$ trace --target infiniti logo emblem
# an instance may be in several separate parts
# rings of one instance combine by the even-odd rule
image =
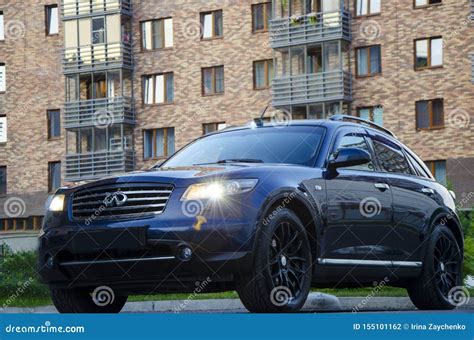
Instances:
[[[127,195],[124,195],[126,194],[119,192],[115,192],[117,193],[107,193],[105,198],[103,201],[104,205],[109,208],[114,207],[119,207],[126,203],[128,199]]]

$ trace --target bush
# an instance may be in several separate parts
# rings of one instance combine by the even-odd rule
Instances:
[[[20,295],[23,297],[49,297],[49,292],[47,286],[39,282],[39,278],[37,272],[37,257],[36,252],[23,252],[13,253],[10,249],[6,248],[4,252],[4,256],[0,258],[0,299],[5,300]]]
[[[474,211],[469,214],[461,214],[460,218],[463,225],[465,239],[464,240],[465,247],[464,248],[464,275],[474,276]]]

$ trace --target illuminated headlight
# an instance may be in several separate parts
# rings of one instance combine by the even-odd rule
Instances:
[[[243,193],[250,191],[255,187],[258,181],[257,179],[239,179],[235,180],[223,181],[204,183],[196,184],[189,186],[183,195],[181,199],[182,201],[191,200],[199,200],[210,199],[217,200],[226,196]]]
[[[55,195],[51,200],[50,204],[49,205],[49,211],[56,212],[60,212],[64,210],[65,195]]]

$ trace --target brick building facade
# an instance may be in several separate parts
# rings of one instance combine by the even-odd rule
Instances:
[[[0,231],[38,228],[45,198],[58,183],[56,162],[61,162],[61,183],[89,180],[122,171],[144,169],[203,133],[224,126],[245,124],[257,117],[269,101],[274,105],[267,115],[283,110],[295,118],[323,118],[335,113],[345,113],[370,118],[390,129],[425,160],[441,180],[447,179],[461,198],[474,191],[474,59],[474,24],[469,18],[472,8],[469,0],[370,0],[272,0],[212,0],[208,1],[162,0],[105,0],[82,1],[32,0],[22,1],[0,0],[0,90],[3,76],[5,91],[0,91],[0,177],[7,177],[0,184]],[[61,117],[60,136],[56,131],[58,123],[52,118],[58,109]],[[460,199],[460,208],[472,208],[473,198],[469,201]]]

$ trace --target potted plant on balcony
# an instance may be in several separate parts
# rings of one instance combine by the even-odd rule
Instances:
[[[307,16],[309,23],[314,25],[315,24],[317,23],[317,13],[315,12],[311,12],[313,13],[309,13]]]
[[[290,17],[290,24],[293,26],[297,26],[301,24],[302,20],[302,16],[294,15]]]

